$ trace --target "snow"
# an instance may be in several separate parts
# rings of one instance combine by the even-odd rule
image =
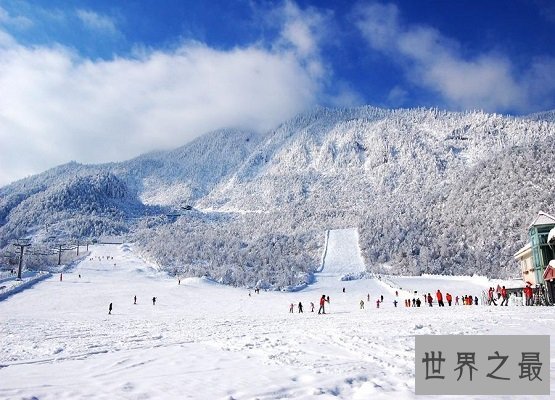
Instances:
[[[390,273],[480,273],[502,277],[516,274],[517,264],[509,256],[527,241],[525,224],[538,209],[550,210],[552,195],[545,189],[555,187],[555,178],[545,166],[555,164],[555,152],[537,152],[538,148],[552,148],[555,124],[479,112],[455,113],[433,109],[389,110],[367,107],[343,109],[320,108],[299,115],[274,130],[258,134],[237,130],[222,130],[205,135],[176,150],[145,154],[129,161],[98,165],[67,164],[0,188],[0,249],[4,255],[13,253],[12,242],[23,234],[33,236],[33,249],[42,246],[36,253],[51,253],[53,239],[127,234],[146,251],[151,249],[150,258],[171,270],[203,257],[197,253],[219,253],[219,259],[206,265],[212,277],[243,285],[253,285],[259,278],[252,272],[267,268],[266,257],[246,257],[247,251],[222,251],[220,246],[257,248],[257,252],[283,258],[264,285],[286,286],[297,282],[319,262],[322,227],[358,226],[364,259],[373,264],[387,263]],[[283,254],[274,255],[273,241],[261,239],[277,232],[296,244]],[[27,257],[28,266],[39,268],[57,263],[54,256]],[[254,268],[229,275],[227,267],[248,264]],[[194,212],[182,212],[184,206],[194,207]],[[503,197],[503,202],[483,201]],[[529,181],[532,174],[541,185]]]
[[[547,242],[547,243],[551,243],[555,237],[555,228],[551,229],[548,235]]]
[[[25,289],[46,278],[50,276],[50,273],[46,272],[42,272],[26,271],[22,276],[20,280],[14,278],[14,275],[10,274],[0,274],[0,300],[2,300]]]
[[[96,245],[90,247],[91,254],[63,276],[63,281],[54,276],[0,302],[0,398],[73,399],[77,398],[120,399],[286,399],[426,399],[414,396],[414,336],[424,334],[550,334],[555,327],[552,309],[547,307],[455,307],[394,308],[395,289],[380,279],[340,280],[340,275],[360,268],[355,230],[331,231],[324,267],[313,285],[296,293],[268,292],[255,293],[246,289],[228,287],[203,278],[183,278],[180,284],[137,256],[132,245]],[[427,280],[430,287],[462,293],[483,287],[482,280],[426,277],[397,278],[397,283],[424,290]],[[326,316],[310,312],[310,302],[317,304],[321,294],[331,295]],[[289,304],[304,303],[305,313],[288,314]],[[371,300],[364,310],[359,309],[359,303],[370,292]],[[385,300],[378,310],[374,301],[383,293]],[[113,302],[113,314],[108,316],[108,304]],[[551,358],[555,357],[555,348],[552,344]],[[135,294],[139,304],[132,304]],[[150,299],[157,297],[155,306]]]
[[[331,275],[344,275],[349,273],[353,273],[365,271],[365,267],[363,259],[360,253],[358,231],[353,228],[345,229],[330,230],[327,239],[327,246],[325,252],[326,256],[323,263],[323,268],[325,273]]]
[[[554,217],[549,214],[542,211],[539,211],[537,216],[534,220],[530,225],[531,228],[533,226],[550,225],[555,223],[555,217]]]

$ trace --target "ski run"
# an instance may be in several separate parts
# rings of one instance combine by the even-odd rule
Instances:
[[[497,307],[481,305],[482,292],[499,283],[476,277],[385,277],[365,275],[356,230],[329,231],[321,270],[310,285],[296,292],[271,292],[225,286],[204,278],[183,278],[179,281],[141,259],[130,245],[95,245],[81,262],[62,274],[55,274],[0,301],[0,399],[267,399],[424,399],[414,394],[415,335],[550,334],[555,328],[555,318],[550,307]],[[470,295],[480,297],[480,306],[406,307],[405,299],[430,293],[433,297],[438,289],[456,296]],[[325,315],[317,315],[321,295],[329,296]],[[361,279],[341,280],[347,274]],[[303,313],[298,312],[299,301],[304,307]],[[555,356],[555,346],[551,346],[551,359]],[[384,298],[377,308],[377,299]],[[108,315],[110,302],[114,307]]]

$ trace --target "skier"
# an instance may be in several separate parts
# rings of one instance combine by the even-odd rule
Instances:
[[[111,315],[112,307],[112,303],[110,303],[109,306],[109,313],[107,314]]]
[[[325,314],[325,302],[328,301],[329,303],[329,295],[327,300],[325,295],[322,295],[321,299],[320,300],[320,305],[319,309],[318,314],[322,314],[321,313]]]
[[[289,312],[292,313],[294,312],[294,305],[292,302],[290,305]]]
[[[370,302],[370,295],[368,292],[367,297],[367,301]]]
[[[459,296],[456,296],[455,299],[455,305],[459,305]]]
[[[360,300],[360,309],[364,309],[364,300]]]
[[[313,302],[310,303],[311,307],[311,312],[315,312],[314,311],[315,306]]]
[[[344,286],[342,290],[343,292],[344,294],[345,292],[345,288]]]
[[[384,298],[382,294],[380,297],[380,302],[383,302],[384,300]]]
[[[421,301],[418,297],[416,300],[416,304],[418,308],[419,307],[421,306]]]
[[[81,278],[81,274],[79,274],[79,278]]]
[[[429,307],[432,307],[432,303],[433,299],[430,293],[428,293],[427,297],[427,301],[429,305]]]
[[[398,292],[396,289],[395,294],[397,298],[398,296]]]
[[[181,281],[179,277],[178,281],[178,285],[180,285]]]
[[[60,273],[60,282],[61,282],[63,278],[62,277],[62,273]]]
[[[380,306],[380,299],[377,299],[376,304],[377,308],[381,307]]]
[[[137,301],[137,297],[135,294],[134,299],[134,304],[138,304],[136,303]]]
[[[478,302],[479,300],[477,296],[475,296],[474,299],[474,304],[477,305],[478,305]]]
[[[451,306],[452,300],[452,295],[450,293],[446,293],[446,299],[447,301],[449,306]]]
[[[393,302],[394,304],[395,309],[397,306],[397,302],[398,304],[397,300],[393,300],[395,301]]]
[[[303,306],[301,302],[299,302],[298,307],[298,311],[299,313],[303,313]]]
[[[156,297],[153,297],[152,300],[154,306],[156,302]]]

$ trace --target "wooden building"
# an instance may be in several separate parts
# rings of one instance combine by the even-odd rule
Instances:
[[[528,232],[530,242],[516,253],[514,257],[520,264],[523,281],[535,287],[539,285],[544,286],[547,292],[551,304],[555,303],[555,271],[549,271],[548,266],[551,261],[555,259],[555,217],[544,212],[540,211],[529,227]],[[550,264],[555,267],[554,263]]]

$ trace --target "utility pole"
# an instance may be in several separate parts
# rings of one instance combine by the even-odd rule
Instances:
[[[65,244],[58,244],[58,265],[61,265],[62,257],[62,252],[65,251],[73,250],[75,248],[64,248]]]
[[[61,265],[61,261],[62,249],[62,244],[60,244],[59,247],[58,261],[58,265]]]
[[[13,245],[20,248],[19,265],[18,271],[18,275],[17,279],[20,280],[21,280],[22,267],[23,263],[23,259],[24,251],[25,247],[28,247],[32,245],[30,243],[26,243],[22,244],[17,243]]]

